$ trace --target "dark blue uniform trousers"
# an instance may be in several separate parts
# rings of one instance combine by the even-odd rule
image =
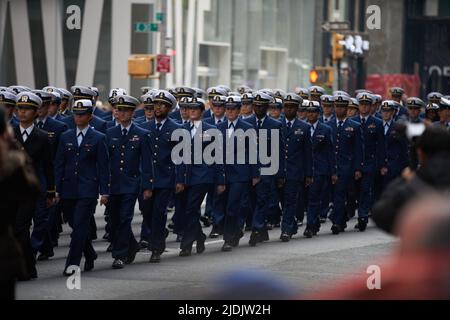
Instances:
[[[334,192],[334,188],[332,185],[331,180],[331,176],[326,175],[328,176],[322,176],[324,177],[319,180],[323,180],[320,195],[321,199],[320,218],[326,219],[330,208],[330,203],[333,202]]]
[[[307,221],[307,229],[312,230],[320,230],[320,224],[319,217],[326,217],[328,210],[329,206],[330,176],[319,175],[313,177],[313,182],[309,188],[308,200]]]
[[[242,183],[231,183],[226,185],[226,190],[221,196],[225,197],[226,209],[224,231],[224,241],[229,242],[235,238],[239,234],[242,229],[246,216],[245,215],[245,210],[241,210],[251,184],[244,182]]]
[[[281,225],[281,231],[290,235],[296,234],[298,229],[297,224],[296,216],[298,208],[298,204],[299,194],[302,191],[301,186],[303,182],[292,180],[286,180],[283,189],[283,202],[284,204],[283,209],[283,213]]]
[[[210,184],[201,184],[199,185],[190,186],[185,190],[186,194],[186,199],[185,216],[182,220],[186,223],[184,228],[181,242],[180,247],[183,250],[191,250],[194,241],[198,241],[207,237],[202,233],[202,228],[200,222],[200,211],[201,205],[204,199],[206,194],[211,186]]]
[[[224,193],[219,195],[220,194],[215,193],[213,197],[212,213],[212,217],[213,225],[216,226],[223,226],[225,218],[226,207],[227,205],[226,197]],[[208,201],[208,195],[207,197],[207,203]]]
[[[270,194],[272,190],[272,183],[275,178],[274,176],[261,176],[260,182],[255,186],[256,200],[255,209],[252,222],[252,227],[254,230],[261,231],[266,229],[266,220],[269,214],[270,200],[271,199]]]
[[[141,193],[138,197],[139,209],[141,212],[143,216],[143,220],[141,225],[140,240],[144,240],[148,242],[150,241],[151,234],[151,230],[150,225],[151,227],[151,222],[152,221],[148,222],[144,213],[146,206],[151,205],[151,200],[144,200],[143,198],[143,194]]]
[[[33,230],[31,236],[31,242],[34,253],[41,251],[42,245],[43,247],[45,237],[46,237],[49,230],[48,217],[49,219],[49,211],[46,207],[46,194],[41,194],[38,199],[36,204],[36,208],[33,219]]]
[[[108,210],[112,235],[112,257],[115,259],[124,259],[128,257],[130,252],[136,249],[137,245],[137,242],[134,236],[131,225],[133,219],[135,206],[137,198],[137,194],[124,194],[120,195],[111,195],[108,200],[109,203]]]
[[[62,207],[65,213],[68,217],[68,221],[69,225],[72,229],[71,239],[69,253],[66,262],[66,267],[73,265],[79,266],[83,253],[86,260],[91,260],[95,259],[96,255],[95,251],[92,245],[92,240],[90,237],[90,226],[91,220],[94,215],[97,203],[97,199],[79,199],[75,200],[69,199],[64,199],[62,202]]]
[[[308,196],[309,188],[306,188],[304,183],[300,183],[302,184],[299,184],[299,189],[297,202],[296,215],[298,221],[301,222],[304,220],[305,212],[307,207],[308,201]]]
[[[173,192],[173,189],[169,188],[170,189],[154,189],[152,196],[149,200],[147,200],[144,206],[144,218],[150,231],[150,250],[154,252],[163,253],[165,249],[165,234],[167,219],[167,209],[168,203]]]
[[[186,192],[184,191],[177,194],[175,194],[175,211],[172,220],[174,224],[174,227],[173,232],[176,234],[181,236],[185,227],[185,224],[184,217],[185,219],[186,201],[187,201],[186,196]]]
[[[369,212],[375,200],[375,178],[376,172],[372,171],[370,172],[364,172],[361,179],[360,184],[360,196],[358,212],[358,217],[364,219],[368,219]]]
[[[338,175],[338,179],[334,187],[334,210],[332,219],[333,223],[342,226],[344,226],[347,220],[346,211],[346,204],[348,192],[350,185],[354,180],[354,176],[345,174],[346,175]]]

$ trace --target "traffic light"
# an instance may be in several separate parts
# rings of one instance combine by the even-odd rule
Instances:
[[[335,62],[344,58],[345,54],[345,48],[344,44],[345,40],[345,35],[338,33],[334,32],[332,35],[332,58],[333,62]]]
[[[334,78],[334,68],[330,67],[316,67],[316,68],[310,71],[310,81],[311,85],[315,85],[332,87],[333,86]]]
[[[156,75],[156,70],[155,66],[156,60],[156,55],[131,55],[128,60],[128,74],[134,78],[139,79],[143,79],[150,78]]]

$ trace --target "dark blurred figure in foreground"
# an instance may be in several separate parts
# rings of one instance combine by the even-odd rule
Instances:
[[[369,289],[369,284],[373,284],[369,270],[366,275],[342,281],[338,285],[334,284],[331,288],[312,295],[301,297],[308,299],[335,300],[339,299],[352,300],[438,300],[450,299],[450,202],[448,193],[428,193],[407,205],[399,217],[398,222],[393,232],[401,238],[399,250],[382,263],[375,263],[379,270],[379,289]]]
[[[20,207],[34,202],[39,192],[39,183],[25,154],[19,151],[12,141],[12,133],[5,116],[5,110],[0,107],[0,193],[3,199],[7,199],[7,201],[0,201],[0,300],[10,299],[14,299],[15,278],[25,278],[27,274],[20,247],[14,236],[14,227]]]
[[[414,172],[407,168],[402,175],[391,183],[384,192],[381,198],[374,206],[372,212],[372,218],[378,227],[389,233],[393,233],[396,222],[403,209],[408,203],[419,195],[432,191],[442,191],[450,188],[450,172],[449,168],[450,160],[450,132],[440,127],[428,127],[416,141],[416,149],[419,166],[418,170]]]

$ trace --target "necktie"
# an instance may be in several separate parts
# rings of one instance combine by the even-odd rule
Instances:
[[[260,129],[262,125],[262,120],[258,120],[257,123],[258,129]]]
[[[362,118],[361,121],[362,126],[365,126],[366,122],[366,119],[364,118]]]
[[[122,131],[122,135],[125,137],[127,135],[128,131],[125,127]]]
[[[37,126],[39,129],[43,129],[43,125],[44,125],[42,121],[38,121]]]
[[[324,122],[328,122],[328,118],[324,118]]]
[[[385,131],[384,129],[385,136],[389,130],[389,126],[390,128],[389,123],[386,123],[385,126]]]
[[[339,122],[339,128],[342,127],[344,122],[342,120],[340,121]]]
[[[313,125],[311,128],[311,137],[313,137],[315,131],[315,127]]]
[[[232,135],[234,131],[234,127],[235,128],[233,123],[230,123],[228,131],[228,137],[230,138]]]
[[[196,132],[195,127],[195,126],[193,123],[190,128],[191,135],[192,139],[194,137]]]
[[[80,131],[77,137],[78,142],[78,146],[80,146],[83,140],[84,136],[85,135],[81,132]]]
[[[22,134],[23,140],[25,143],[28,137],[29,136],[27,131],[25,129]]]
[[[157,131],[160,131],[162,126],[162,124],[161,123],[157,123],[156,125]]]
[[[290,122],[289,123],[288,121],[287,126],[289,129],[292,127],[292,123]]]
[[[222,121],[223,120],[219,120],[218,119],[217,124],[220,124]]]

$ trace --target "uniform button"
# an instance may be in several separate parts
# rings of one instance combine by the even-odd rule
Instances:
[[[121,153],[121,156],[124,156],[124,153]]]
[[[158,139],[160,138],[156,138],[156,141],[160,140]]]
[[[120,171],[123,171],[123,168],[121,166]]]
[[[75,176],[76,175],[79,173],[75,172]]]
[[[119,162],[123,164],[125,162],[122,160]]]
[[[124,147],[126,146],[122,145],[122,149],[126,148]]]
[[[150,182],[153,183],[153,179],[150,179]]]
[[[155,156],[157,156],[157,153],[154,153]]]
[[[154,160],[153,163],[156,163],[158,161]]]
[[[158,148],[160,146],[156,145],[155,144],[155,148]]]
[[[75,154],[78,156],[79,156],[79,153]]]

